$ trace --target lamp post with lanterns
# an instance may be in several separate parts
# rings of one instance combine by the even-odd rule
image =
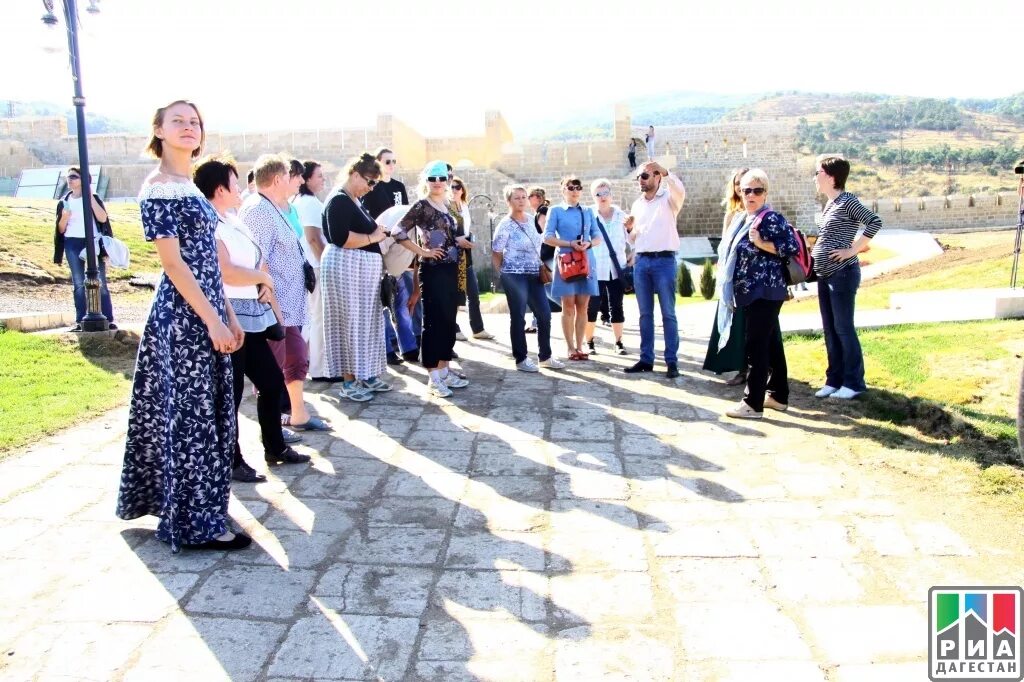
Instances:
[[[87,134],[84,108],[85,102],[82,86],[78,38],[80,25],[77,0],[62,0],[67,35],[70,64],[74,89],[73,103],[76,114],[77,134],[82,190],[82,210],[86,241],[86,294],[87,312],[81,323],[82,330],[87,332],[104,331],[108,330],[108,321],[100,309],[100,290],[94,220],[92,205],[92,193],[87,144]],[[46,11],[41,21],[47,26],[53,28],[60,22],[54,12],[54,0],[42,0]],[[89,0],[88,13],[95,14],[99,13],[98,0]]]

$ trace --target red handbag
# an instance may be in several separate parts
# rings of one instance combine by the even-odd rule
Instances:
[[[590,273],[588,256],[586,252],[573,249],[567,253],[563,253],[558,256],[558,267],[561,278],[564,282],[572,282],[587,279]],[[577,206],[580,212],[581,222],[581,228],[580,241],[582,241],[585,230],[585,221],[582,208]]]

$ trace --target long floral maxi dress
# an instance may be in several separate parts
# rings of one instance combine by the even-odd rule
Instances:
[[[139,348],[133,386],[123,470],[116,514],[127,521],[149,514],[160,518],[156,536],[177,552],[183,544],[199,544],[213,539],[227,531],[227,513],[231,468],[237,423],[233,400],[231,356],[214,351],[206,326],[164,273],[160,280]],[[214,234],[218,219],[216,211],[192,183],[155,183],[145,185],[138,196],[145,239],[178,238],[181,256],[214,308],[226,321],[225,302]]]

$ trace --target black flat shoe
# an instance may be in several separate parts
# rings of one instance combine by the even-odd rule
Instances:
[[[230,540],[211,540],[203,543],[195,544],[187,544],[183,545],[184,549],[197,550],[232,551],[244,549],[250,546],[252,542],[252,538],[243,533],[235,533],[234,537]]]
[[[404,360],[396,353],[388,353],[386,359],[387,364],[394,366],[404,364]]]
[[[419,363],[419,349],[413,351],[409,351],[402,353],[402,357],[406,362],[415,363]]]
[[[639,361],[630,367],[625,369],[624,372],[628,374],[636,373],[651,372],[653,371],[653,365],[646,363],[642,361]]]
[[[671,379],[678,378],[680,375],[676,363],[669,363],[667,366],[666,376]]]
[[[235,482],[255,483],[264,482],[267,480],[265,476],[259,473],[244,462],[232,470],[231,480]]]
[[[282,452],[275,456],[267,456],[266,460],[269,465],[274,465],[282,463],[306,463],[310,461],[310,457],[304,454],[300,454],[290,447],[286,447]]]

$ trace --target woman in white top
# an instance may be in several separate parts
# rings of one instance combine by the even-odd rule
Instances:
[[[312,293],[308,295],[309,313],[309,324],[302,329],[309,346],[309,374],[314,380],[337,381],[338,377],[329,377],[326,372],[326,355],[324,346],[323,311],[320,283],[320,259],[327,244],[322,228],[324,204],[317,198],[325,186],[325,180],[320,163],[311,160],[303,162],[302,182],[291,202],[303,230],[302,244],[306,259],[314,269],[316,276],[316,284]]]
[[[595,353],[594,337],[596,320],[603,299],[608,301],[610,308],[610,317],[615,340],[616,352],[620,355],[627,355],[622,340],[624,319],[623,300],[625,290],[621,271],[628,266],[627,253],[627,237],[625,227],[626,214],[613,202],[610,180],[598,179],[591,184],[591,193],[595,202],[594,211],[595,217],[600,222],[599,229],[603,228],[603,241],[592,248],[597,265],[597,273],[600,295],[591,297],[588,306],[585,336],[590,354]],[[615,260],[611,256],[610,248],[614,250]]]
[[[265,266],[261,267],[262,255],[248,229],[233,213],[241,204],[237,170],[232,160],[213,157],[201,161],[193,171],[193,178],[196,185],[217,211],[219,220],[215,233],[219,263],[224,283],[224,292],[245,335],[243,345],[232,353],[234,404],[237,413],[244,391],[244,377],[248,376],[258,391],[257,412],[263,442],[265,459],[268,464],[309,462],[309,456],[298,453],[285,444],[278,408],[285,393],[284,377],[268,345],[267,330],[277,324],[277,318],[270,306],[274,283]],[[231,480],[242,482],[259,482],[267,480],[244,461],[236,438]]]

